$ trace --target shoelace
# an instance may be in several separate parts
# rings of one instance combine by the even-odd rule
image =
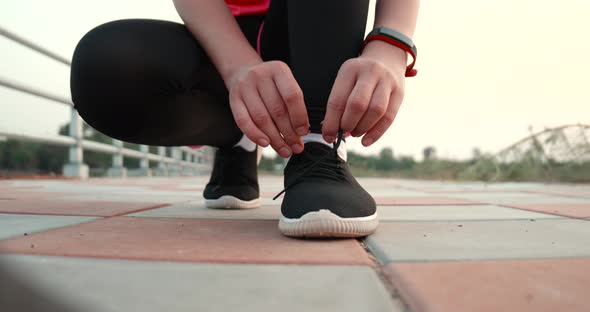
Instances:
[[[272,199],[275,200],[281,195],[288,189],[299,182],[299,180],[313,169],[319,164],[325,161],[331,156],[338,157],[338,149],[343,139],[343,134],[342,130],[339,130],[338,133],[337,141],[333,144],[333,148],[331,152],[327,153],[319,159],[314,162],[290,183],[280,192]]]

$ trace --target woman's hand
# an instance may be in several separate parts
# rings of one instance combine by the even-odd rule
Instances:
[[[303,143],[301,137],[309,132],[309,123],[302,91],[292,74],[291,70],[285,63],[278,61],[269,61],[245,66],[236,71],[231,77],[228,82],[230,105],[235,121],[244,134],[254,142],[264,147],[270,144],[281,157],[289,157],[293,153],[301,153],[303,149]]]
[[[335,139],[339,129],[356,137],[364,136],[361,143],[365,146],[370,146],[382,136],[394,121],[404,96],[405,74],[407,57],[405,51],[383,42],[372,41],[365,48],[361,56],[347,61],[341,66],[334,84],[328,101],[326,114],[322,126],[322,132],[325,140],[332,143]]]

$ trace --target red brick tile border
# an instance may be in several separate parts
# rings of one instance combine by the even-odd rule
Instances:
[[[115,217],[58,229],[17,238],[0,241],[0,251],[6,253],[103,258],[129,259],[159,261],[176,261],[230,263],[324,264],[343,265],[372,265],[369,257],[358,241],[353,239],[331,240],[299,240],[285,237],[279,233],[276,221],[226,220],[219,220]]]
[[[590,302],[588,298],[590,287],[590,258],[577,259],[512,260],[502,261],[444,262],[420,263],[403,263],[391,264],[384,268],[384,272],[397,288],[405,302],[409,304],[412,311],[468,311],[489,312],[496,311],[554,311],[583,312],[590,311]]]
[[[163,207],[169,205],[168,203],[152,203],[130,202],[89,201],[58,200],[31,198],[33,199],[4,200],[0,200],[0,213],[23,214],[48,215],[85,216],[112,217]]]

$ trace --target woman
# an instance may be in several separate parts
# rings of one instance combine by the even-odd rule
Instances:
[[[356,237],[368,235],[378,227],[375,201],[354,179],[346,162],[346,148],[342,133],[362,138],[362,144],[367,147],[378,140],[393,122],[403,98],[405,77],[414,75],[413,64],[407,68],[407,51],[415,58],[415,50],[410,38],[414,32],[419,0],[379,0],[376,7],[375,30],[364,39],[369,0],[240,0],[173,0],[184,25],[166,21],[133,19],[110,22],[92,30],[81,39],[74,53],[71,77],[72,98],[79,113],[88,124],[111,137],[134,143],[168,146],[201,144],[218,147],[211,178],[204,192],[207,206],[213,208],[253,208],[259,206],[259,190],[256,169],[256,146],[272,146],[281,157],[290,157],[285,170],[285,191],[279,228],[284,235],[299,237]]]

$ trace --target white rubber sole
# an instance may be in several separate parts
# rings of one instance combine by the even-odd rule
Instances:
[[[248,201],[244,201],[232,196],[228,195],[224,195],[217,199],[206,199],[205,204],[207,208],[218,209],[249,209],[256,208],[260,206],[260,198]]]
[[[310,212],[297,219],[291,219],[281,216],[279,223],[279,229],[284,235],[292,237],[324,238],[329,237],[345,237],[349,238],[366,236],[373,233],[377,229],[379,222],[377,212],[371,216],[354,218],[342,218],[328,210],[319,210],[321,211]]]

